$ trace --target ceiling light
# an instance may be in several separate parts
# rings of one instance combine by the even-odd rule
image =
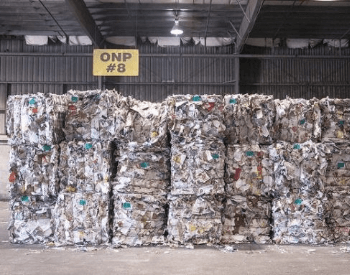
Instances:
[[[179,35],[183,34],[183,30],[179,27],[179,20],[177,19],[175,19],[175,23],[172,29],[171,30],[171,34],[176,35],[176,36]]]

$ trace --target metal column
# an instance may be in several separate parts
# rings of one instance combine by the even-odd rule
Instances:
[[[240,76],[240,59],[241,58],[237,57],[235,59],[235,66],[234,70],[235,78],[235,90],[234,90],[236,94],[239,94],[240,92],[239,86]]]

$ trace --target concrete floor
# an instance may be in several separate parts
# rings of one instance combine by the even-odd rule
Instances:
[[[84,250],[72,247],[68,248],[48,248],[38,245],[13,245],[8,242],[7,227],[9,213],[8,208],[8,202],[0,202],[0,275],[33,274],[82,274],[86,275],[91,274],[97,275],[102,274],[119,274],[123,275],[130,274],[179,274],[183,275],[192,274],[198,275],[207,274],[257,274],[262,275],[267,274],[272,275],[293,274],[323,274],[350,275],[350,245],[325,246],[283,245],[235,245],[236,251],[232,252],[223,251],[212,247],[200,246],[193,249],[161,247],[149,247],[120,249],[102,248],[97,249],[91,248]]]

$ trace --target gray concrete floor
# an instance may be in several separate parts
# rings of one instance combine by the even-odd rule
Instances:
[[[208,274],[253,274],[262,275],[267,274],[271,275],[292,274],[315,274],[350,275],[350,245],[340,244],[336,246],[274,245],[235,245],[236,251],[227,253],[221,250],[212,247],[200,246],[193,249],[161,247],[149,247],[120,249],[102,248],[88,248],[84,251],[78,248],[71,247],[67,248],[49,248],[38,245],[15,245],[8,242],[7,226],[9,213],[7,202],[0,202],[0,275],[33,274],[82,274],[86,275],[91,274],[97,275],[102,274],[119,274],[123,275],[130,274],[193,274],[197,275]]]

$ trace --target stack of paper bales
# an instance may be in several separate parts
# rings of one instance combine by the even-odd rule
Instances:
[[[337,144],[331,143],[327,143],[327,155],[328,165],[326,175],[326,180],[325,187],[328,200],[327,199],[325,210],[326,214],[326,218],[332,238],[332,241],[337,242],[350,242],[350,172],[350,150],[349,143],[341,143]]]
[[[270,146],[260,145],[243,145],[237,144],[227,146],[226,165],[226,196],[224,220],[223,242],[249,242],[266,243],[271,242],[270,236],[271,226],[270,228],[271,212],[271,196],[273,192],[274,183],[273,174],[273,164],[269,157]]]
[[[58,165],[59,153],[57,144],[63,137],[61,129],[63,124],[62,118],[64,114],[60,108],[60,101],[56,96],[52,95],[37,94],[35,95],[22,95],[10,96],[7,103],[7,130],[11,147],[10,156],[10,171],[9,180],[10,202],[11,217],[9,225],[10,241],[14,243],[40,243],[51,242],[53,239],[53,227],[52,212],[58,193],[59,188],[58,171]]]
[[[327,155],[328,165],[326,177],[326,191],[328,199],[326,207],[327,222],[333,238],[333,242],[350,242],[349,203],[350,175],[349,166],[350,159],[349,155],[350,151],[349,147],[350,135],[350,99],[331,99],[327,97],[319,101],[322,115],[322,140],[327,146]]]
[[[117,142],[117,148],[116,160],[118,164],[116,176],[113,181],[113,232],[112,241],[113,245],[119,246],[123,245],[132,246],[156,244],[163,244],[166,226],[167,215],[166,211],[167,207],[166,195],[169,189],[170,177],[169,155],[170,151],[168,143],[167,128],[167,108],[166,104],[143,102],[130,98],[125,98],[126,105],[126,116],[124,128],[122,129],[120,138]]]
[[[71,91],[64,95],[40,94],[9,96],[7,103],[6,128],[11,147],[9,185],[11,215],[9,225],[10,241],[14,243],[46,243],[53,242],[57,245],[96,245],[133,246],[169,243],[175,245],[245,243],[250,242],[288,244],[292,243],[315,244],[350,241],[350,99],[292,99],[274,100],[272,96],[262,95],[173,95],[160,104],[122,96],[114,91],[105,90]]]
[[[226,198],[224,204],[223,231],[222,242],[227,243],[237,243],[248,242],[267,243],[271,242],[270,236],[271,226],[271,196],[273,192],[274,179],[273,164],[269,157],[270,144],[273,142],[274,133],[273,128],[275,117],[275,106],[272,96],[258,95],[227,95],[224,100],[225,104],[225,124],[227,128],[227,139],[226,167],[225,182]]]
[[[109,228],[110,182],[111,166],[113,150],[111,142],[119,131],[119,124],[123,123],[123,119],[117,118],[118,108],[120,104],[120,96],[113,91],[107,91],[94,90],[85,92],[71,91],[64,95],[67,109],[64,131],[67,140],[59,145],[61,151],[59,168],[60,182],[60,191],[54,211],[55,229],[55,245],[94,245],[107,244],[109,240]]]
[[[327,162],[325,152],[325,147],[323,144],[310,141],[303,143],[297,143],[293,144],[281,141],[276,143],[274,149],[270,152],[270,156],[274,163],[275,179],[275,191],[272,208],[274,240],[277,243],[287,244],[290,243],[302,243],[317,244],[327,242],[329,238],[327,234],[329,234],[325,221],[324,205],[325,195],[324,185]]]
[[[171,136],[171,190],[169,196],[168,241],[177,244],[189,244],[218,243],[220,239],[222,226],[221,220],[222,214],[222,201],[224,193],[224,170],[225,148],[223,143],[225,128],[223,121],[223,97],[214,95],[188,96],[172,96],[167,99],[169,107],[169,128]]]

